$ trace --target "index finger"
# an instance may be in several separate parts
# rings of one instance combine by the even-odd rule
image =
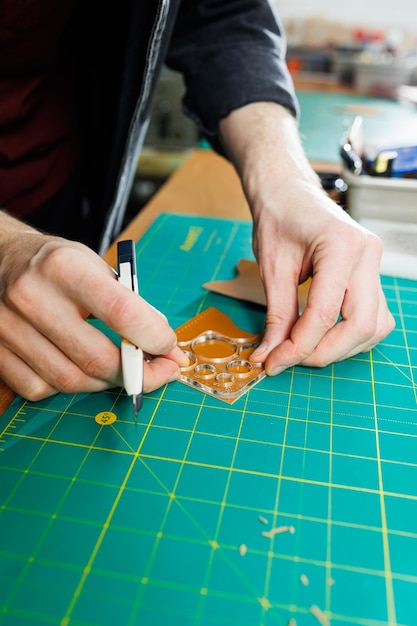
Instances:
[[[154,355],[165,354],[172,350],[176,344],[176,336],[174,331],[160,314],[140,296],[119,283],[113,270],[99,257],[95,258],[89,255],[80,255],[78,251],[72,249],[70,253],[71,263],[65,266],[60,273],[60,288],[83,309],[103,322],[116,332],[147,352]]]
[[[322,270],[316,273],[312,279],[305,309],[295,323],[290,332],[289,337],[285,340],[271,352],[265,364],[268,375],[274,375],[293,365],[300,363],[306,360],[330,329],[334,327],[339,318],[346,291],[347,279]]]
[[[266,314],[266,327],[262,342],[251,355],[251,360],[262,362],[268,360],[268,356],[274,349],[288,338],[291,330],[298,316],[298,279],[288,258],[277,256],[276,264],[267,271],[263,272],[263,281],[265,290],[267,307]]]

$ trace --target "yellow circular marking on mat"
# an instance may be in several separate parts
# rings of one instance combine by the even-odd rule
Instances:
[[[95,420],[98,424],[103,425],[109,425],[113,423],[117,420],[117,415],[112,412],[106,411],[104,412],[99,413],[95,416]]]

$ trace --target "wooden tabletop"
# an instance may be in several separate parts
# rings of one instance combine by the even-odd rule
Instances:
[[[193,214],[250,220],[250,213],[237,175],[232,165],[225,159],[210,150],[198,149],[191,153],[190,157],[171,175],[167,181],[120,235],[118,239],[124,239],[129,238],[137,241],[149,227],[159,214],[169,212],[185,214]],[[116,240],[104,256],[105,260],[114,268],[116,264]]]

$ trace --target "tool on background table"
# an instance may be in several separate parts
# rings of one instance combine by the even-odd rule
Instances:
[[[356,175],[362,174],[363,170],[363,162],[361,158],[354,149],[348,139],[344,139],[341,143],[339,152],[341,157],[348,169]]]
[[[137,419],[137,415],[142,405],[143,397],[143,351],[125,338],[122,338],[121,347],[122,368],[123,376],[123,384],[127,394],[132,397],[134,418]],[[117,243],[118,271],[118,281],[123,285],[138,294],[139,293],[138,286],[135,245],[133,240],[124,240]]]
[[[362,159],[363,146],[362,129],[363,117],[356,115],[351,125],[342,138],[339,148],[339,153],[347,169],[356,175],[361,175],[364,171],[364,167],[365,165]]]
[[[398,156],[398,152],[394,150],[383,150],[378,153],[372,165],[372,175],[377,176],[390,178],[393,174],[393,165],[395,160]]]

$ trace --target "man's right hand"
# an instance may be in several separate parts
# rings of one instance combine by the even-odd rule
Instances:
[[[91,392],[122,385],[120,349],[98,329],[86,321],[90,315],[102,321],[110,328],[142,349],[152,359],[144,359],[144,392],[149,392],[176,378],[181,365],[186,365],[187,358],[176,344],[176,335],[165,318],[142,298],[118,283],[116,273],[98,255],[84,245],[60,238],[42,234],[5,214],[0,212],[0,377],[17,393],[27,399],[35,401],[60,392],[74,393],[84,391]]]

